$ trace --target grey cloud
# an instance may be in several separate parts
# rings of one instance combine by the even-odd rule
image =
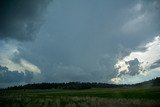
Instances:
[[[105,81],[106,83],[106,77],[105,72],[107,71],[97,70],[93,70],[95,71],[88,69],[87,69],[80,67],[72,65],[67,65],[59,64],[61,65],[56,65],[49,69],[52,69],[46,73],[47,72],[43,72],[40,74],[44,76],[43,77],[39,77],[43,79],[43,81],[50,82],[70,82],[74,81],[89,82],[97,82],[95,81],[101,82],[99,81],[103,82]],[[40,76],[39,74],[38,76]]]
[[[124,21],[124,23],[133,16],[127,12],[128,10],[136,5],[140,1],[134,1],[130,0],[124,1],[103,1],[99,2],[95,1],[91,2],[86,0],[87,1],[74,1],[71,0],[67,1],[63,0],[61,1],[55,1],[52,6],[49,7],[49,12],[45,23],[39,33],[39,35],[35,42],[30,44],[25,45],[27,51],[24,51],[23,54],[26,58],[31,60],[33,62],[37,63],[41,70],[42,70],[42,74],[45,79],[42,80],[47,81],[60,82],[67,81],[92,81],[90,80],[98,81],[102,80],[106,81],[112,78],[118,74],[115,72],[114,65],[116,62],[116,56],[120,51],[124,56],[137,47],[141,42],[146,40],[146,38],[151,37],[152,33],[155,33],[157,27],[153,26],[152,30],[148,26],[144,28],[146,30],[140,30],[132,35],[124,34],[120,31]],[[128,69],[132,70],[129,75],[133,75],[137,74],[138,62]],[[57,68],[60,62],[65,65],[69,65],[69,69]],[[75,69],[73,70],[71,66],[75,66],[82,69],[81,70]],[[102,58],[102,57],[108,53],[108,58]],[[147,11],[147,7],[143,10]],[[157,22],[157,20],[153,20],[153,22]],[[124,52],[127,48],[128,52]],[[55,67],[52,66],[55,64]],[[132,60],[130,63],[132,64]],[[134,69],[136,70],[134,73]]]
[[[115,71],[114,66],[120,53],[122,58],[127,55],[134,50],[142,43],[156,35],[159,31],[159,15],[158,13],[159,9],[158,0],[147,1],[125,0],[120,1],[114,0],[103,0],[99,1],[95,0],[92,1],[88,0],[56,0],[46,9],[48,10],[45,18],[45,22],[41,27],[38,33],[37,39],[33,42],[19,42],[20,45],[18,49],[20,53],[20,58],[16,57],[12,59],[14,63],[20,63],[18,62],[21,57],[29,61],[37,66],[41,69],[41,73],[36,75],[35,82],[55,82],[78,81],[89,81],[108,82],[111,78],[116,77],[118,73]],[[12,38],[19,40],[29,40],[35,37],[34,35],[39,27],[39,21],[41,24],[41,11],[33,11],[28,15],[26,14],[22,15],[22,11],[26,13],[23,9],[12,20],[7,21],[8,19],[4,20],[3,26],[10,22],[12,26],[7,26],[2,29],[2,21],[0,21],[0,31],[7,34],[0,36],[1,39]],[[146,12],[146,17],[151,21],[146,21],[146,23],[137,23],[130,29],[142,27],[133,33],[126,33],[121,31],[122,26],[128,22],[133,17],[137,15],[141,15]],[[135,60],[131,61],[125,63],[127,63],[134,66],[129,67],[130,71],[127,75],[137,75],[138,65],[139,62]],[[143,5],[142,10],[136,14],[133,12],[128,12],[131,8],[140,3],[140,1]],[[40,5],[42,11],[47,6],[45,1],[35,0],[38,4],[33,4],[36,5],[34,9],[28,9],[31,10],[37,9],[36,6]],[[27,29],[29,36],[25,34],[27,34],[25,29],[22,22],[29,23],[33,24],[35,28],[27,27],[31,29]],[[25,2],[31,2],[30,0],[26,0]],[[21,34],[24,34],[23,36],[16,36]],[[11,32],[15,35],[10,36]],[[13,17],[13,14],[9,15]],[[16,29],[19,29],[17,33]]]
[[[128,70],[129,68],[129,70],[128,74],[132,76],[137,75],[135,74],[139,74],[139,65],[140,63],[136,57],[134,60],[131,60],[127,62],[129,65]]]
[[[128,7],[128,11],[127,14],[129,14],[123,17],[126,18],[122,25],[122,34],[127,37],[128,36],[133,36],[128,38],[132,38],[136,39],[137,42],[141,43],[144,39],[145,38],[150,38],[155,36],[153,35],[158,35],[160,32],[160,26],[159,22],[160,16],[160,9],[159,4],[160,6],[160,1],[158,0],[141,0],[136,3],[136,4],[131,7]],[[130,44],[134,43],[135,42],[131,42]],[[140,37],[135,37],[138,36]]]
[[[160,60],[157,60],[157,61],[153,63],[150,67],[150,69],[154,69],[160,67]]]
[[[22,41],[26,40],[30,40],[34,39],[36,31],[38,30],[42,22],[42,13],[45,9],[47,6],[47,4],[52,0],[1,0],[0,3],[0,39],[14,39]]]
[[[140,68],[139,64],[140,64],[139,60],[136,58],[132,59],[134,60],[125,61],[125,65],[128,65],[127,69],[128,67],[128,70],[126,69],[119,73],[117,76],[120,77],[124,75],[127,75],[134,76],[138,74],[139,74],[139,70]],[[118,69],[117,68],[117,70],[118,70]]]

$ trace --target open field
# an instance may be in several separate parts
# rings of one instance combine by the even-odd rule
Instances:
[[[0,91],[0,103],[1,107],[5,106],[9,106],[20,107],[24,106],[29,107],[27,106],[42,107],[46,106],[57,107],[108,107],[122,107],[126,106],[135,107],[139,106],[140,107],[144,106],[145,107],[151,107],[160,106],[160,88],[158,85],[157,87],[137,88],[98,88],[82,90],[64,90],[56,89],[36,90],[6,90]]]

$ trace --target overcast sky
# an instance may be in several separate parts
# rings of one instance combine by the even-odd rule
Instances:
[[[0,87],[4,87],[12,85],[40,82],[69,82],[73,81],[88,82],[100,82],[121,84],[124,83],[130,84],[145,81],[160,76],[160,0],[52,0],[1,0],[0,3],[0,75]]]

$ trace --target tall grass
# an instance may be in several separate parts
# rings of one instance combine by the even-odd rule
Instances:
[[[0,103],[0,106],[3,107],[159,107],[160,105],[158,100],[152,100],[134,99],[110,99],[94,97],[59,97],[55,98],[39,98],[35,99],[27,98],[22,98],[3,100],[3,103],[1,99]]]
[[[117,88],[113,89],[109,89],[105,88],[106,89],[99,88],[99,89],[79,90],[57,90],[53,89],[47,90],[8,90],[0,91],[0,107],[160,107],[160,87],[155,87],[153,88],[141,88],[121,89]]]

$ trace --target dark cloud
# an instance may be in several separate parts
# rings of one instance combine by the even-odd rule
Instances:
[[[135,75],[139,74],[140,65],[139,67],[140,63],[139,60],[137,58],[133,58],[135,59],[129,61],[125,61],[125,65],[129,67],[127,67],[128,69],[129,70],[126,69],[119,73],[121,74],[118,74],[118,77],[122,77],[120,76],[125,75],[127,74],[131,76],[135,76]],[[120,68],[122,67],[120,66],[119,66]],[[117,70],[118,70],[118,69],[117,68]]]
[[[25,59],[35,65],[41,70],[40,74],[34,76],[32,82],[55,82],[78,81],[87,81],[108,82],[108,80],[117,76],[120,72],[115,72],[114,66],[117,62],[117,59],[125,57],[138,48],[139,44],[142,44],[158,34],[160,30],[159,17],[159,0],[146,1],[144,0],[140,1],[126,0],[119,1],[115,0],[105,0],[99,1],[93,0],[92,2],[89,0],[55,0],[52,4],[48,6],[46,16],[44,19],[45,21],[39,31],[35,42],[21,42],[15,45],[20,54],[12,58],[12,54],[7,54],[12,52],[6,50],[5,53],[11,58],[13,63],[19,63],[20,59]],[[9,38],[19,40],[21,41],[33,39],[36,32],[39,28],[42,22],[42,14],[49,2],[45,0],[10,0],[4,0],[0,5],[0,39],[5,39]],[[128,68],[130,72],[122,72],[121,76],[137,76],[139,63],[136,58],[132,61],[127,61],[126,64],[132,65]],[[128,25],[122,30],[122,29],[124,25]],[[0,45],[0,52],[3,48]],[[11,48],[7,49],[11,50]]]
[[[6,67],[0,66],[0,83],[8,83],[21,82],[30,83],[30,82],[33,77],[33,73],[28,71],[22,72],[15,71],[11,71]]]
[[[0,39],[14,39],[19,40],[21,41],[34,39],[35,36],[34,36],[36,32],[39,28],[42,22],[42,14],[47,6],[47,4],[52,0],[1,0],[0,3]]]
[[[91,2],[86,0],[87,1],[77,1],[71,0],[67,1],[63,0],[60,1],[56,0],[48,9],[49,11],[46,20],[45,24],[43,24],[43,29],[40,30],[39,35],[35,42],[30,44],[22,43],[26,49],[23,48],[23,53],[24,57],[37,65],[41,70],[41,74],[39,78],[44,77],[43,81],[52,82],[79,81],[107,81],[114,77],[116,77],[117,73],[114,68],[114,64],[115,64],[120,53],[124,57],[134,50],[140,44],[146,41],[146,39],[152,38],[150,35],[154,36],[157,31],[157,22],[158,22],[156,13],[152,12],[150,10],[155,11],[155,7],[152,2],[141,3],[140,1],[124,0],[119,2],[112,0],[98,2],[96,1]],[[132,19],[142,16],[145,12],[147,17],[142,17],[148,19],[148,16],[152,16],[153,13],[155,17],[149,17],[149,20],[151,20],[152,27],[151,28],[147,21],[147,27],[143,22],[142,18],[142,23],[132,23]],[[138,62],[134,61],[135,60],[127,62],[132,66],[127,69],[131,70],[127,75],[136,75],[138,72]],[[128,34],[121,31],[122,26],[127,23],[130,23],[131,20],[131,31],[141,25],[137,32]],[[129,10],[139,4],[141,4],[142,10],[135,13]],[[60,68],[57,67],[60,65]],[[78,69],[81,68],[81,70]]]
[[[153,63],[150,67],[150,69],[154,69],[160,67],[160,60],[157,60],[157,61]]]
[[[136,57],[134,60],[131,60],[127,62],[129,65],[128,70],[129,68],[129,70],[128,74],[132,76],[137,75],[135,74],[139,74],[139,65],[140,63]]]

